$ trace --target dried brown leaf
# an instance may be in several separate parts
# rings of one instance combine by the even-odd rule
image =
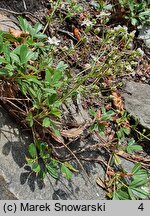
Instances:
[[[131,173],[120,173],[120,176],[124,178],[125,177],[129,177],[134,175]]]
[[[114,132],[110,132],[112,133],[108,136],[108,141],[111,142],[114,138],[115,133]]]
[[[113,102],[115,107],[119,110],[122,115],[124,111],[124,106],[122,98],[120,94],[116,92],[112,92],[113,98]]]
[[[66,130],[62,130],[61,133],[62,136],[68,138],[73,138],[77,137],[82,134],[82,133],[84,129],[82,126],[82,128],[80,127],[78,128],[74,128]]]
[[[98,110],[96,114],[96,120],[100,120],[102,115],[102,114],[101,110]]]
[[[20,30],[15,30],[17,29],[10,28],[9,31],[15,38],[21,37],[25,37],[29,35],[29,33],[28,32],[24,32]]]
[[[79,18],[82,22],[87,16],[87,15],[84,11],[84,13],[81,13]]]
[[[101,188],[106,189],[106,185],[105,184],[101,179],[99,176],[96,181],[96,182]]]
[[[121,150],[116,153],[116,154],[121,156],[125,154],[125,152]]]
[[[62,136],[57,136],[52,132],[50,132],[52,137],[56,142],[61,143],[63,144],[64,142],[64,140]]]
[[[73,31],[73,33],[75,37],[79,42],[81,38],[80,36],[80,32],[78,28],[74,28]]]
[[[114,176],[115,174],[115,172],[113,171],[107,171],[107,175],[110,176]]]

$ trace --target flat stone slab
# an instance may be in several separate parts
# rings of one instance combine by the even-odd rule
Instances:
[[[73,174],[71,181],[67,181],[64,177],[57,181],[50,176],[47,176],[44,181],[36,177],[34,173],[32,173],[30,169],[26,164],[25,157],[27,153],[27,148],[31,141],[30,137],[26,136],[23,131],[20,131],[16,124],[12,122],[9,115],[0,107],[0,200],[11,200],[15,199],[24,200],[85,200],[102,200],[106,199],[106,192],[96,184],[97,177],[103,178],[105,172],[101,164],[92,162],[85,162],[84,166],[88,172],[88,179],[86,174],[82,170],[77,174]],[[125,170],[130,171],[134,164],[123,159],[123,163]],[[96,156],[90,153],[92,157]]]
[[[0,11],[0,31],[7,32],[9,32],[10,29],[14,29],[19,30],[18,24],[18,20],[12,15],[8,14],[5,12]]]
[[[138,118],[139,120],[139,122],[144,128],[149,129],[150,129],[150,85],[147,84],[137,83],[133,81],[128,81],[126,82],[125,93],[122,94],[123,98],[124,98],[125,108],[134,118]]]
[[[103,177],[104,171],[100,164],[93,163],[90,168],[90,176],[89,174],[90,182],[87,177],[81,170],[79,174],[73,175],[72,181],[68,181],[64,178],[57,181],[50,176],[47,176],[43,181],[39,179],[34,175],[26,164],[25,156],[26,156],[28,144],[32,143],[30,139],[27,135],[22,135],[23,133],[11,120],[4,110],[0,108],[0,165],[0,181],[1,185],[0,190],[0,199],[5,199],[34,200],[55,200],[60,199],[91,200],[89,199],[96,200],[105,199],[105,192],[100,187],[96,185],[96,178],[99,176]]]
[[[145,44],[149,49],[150,47],[150,25],[148,26],[149,25],[145,26],[147,25],[143,26],[139,31],[139,35],[138,38],[143,40]]]
[[[0,168],[0,200],[11,200],[15,199],[22,200],[105,200],[106,191],[99,187],[96,183],[97,176],[103,178],[105,172],[101,164],[92,162],[85,162],[84,165],[88,171],[88,179],[86,174],[82,170],[77,174],[73,174],[71,181],[67,181],[64,177],[59,180],[54,180],[51,176],[47,176],[44,181],[36,177],[34,173],[31,172],[30,168],[26,164],[25,157],[27,153],[27,148],[31,141],[30,137],[26,136],[17,126],[10,118],[3,109],[0,108]],[[126,171],[130,172],[133,167],[133,163],[123,159],[123,166]],[[99,151],[98,155],[99,154],[105,154]],[[95,154],[90,156],[95,157]]]
[[[0,176],[0,200],[16,200],[17,199],[9,190],[6,182],[4,178],[2,177],[4,176]]]

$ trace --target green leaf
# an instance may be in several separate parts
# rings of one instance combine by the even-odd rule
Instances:
[[[8,63],[5,58],[1,57],[0,58],[0,64],[7,64]]]
[[[54,71],[53,80],[53,84],[59,81],[62,76],[62,72],[58,70],[56,70]]]
[[[34,159],[31,159],[26,157],[26,160],[29,165],[33,164],[34,163]]]
[[[47,81],[50,85],[52,82],[51,75],[52,77],[51,72],[52,74],[52,69],[48,69],[50,70],[46,70],[45,73],[45,81]]]
[[[23,64],[25,64],[35,56],[34,52],[33,52],[27,48],[27,45],[23,44],[22,46],[21,44],[20,51],[20,62]]]
[[[55,123],[56,122],[51,121],[51,127],[53,130],[56,136],[60,136],[60,132],[58,128]]]
[[[131,134],[130,133],[130,128],[122,128],[123,132],[127,135]]]
[[[106,128],[104,124],[103,123],[101,124],[96,125],[99,127],[97,127],[99,132],[102,134],[103,132],[103,135],[105,134],[105,130]],[[104,137],[104,136],[103,136],[103,137]]]
[[[26,32],[28,30],[29,22],[28,24],[27,20],[23,19],[20,15],[18,18],[20,25],[21,29]]]
[[[33,163],[32,166],[32,170],[37,173],[40,172],[41,169],[39,164],[37,163]]]
[[[8,71],[8,75],[11,76],[14,74],[15,67],[12,66],[14,65],[8,64],[5,66],[5,69]]]
[[[143,12],[140,13],[139,16],[150,16],[150,9],[148,10],[147,10]],[[145,18],[146,20],[146,17]]]
[[[131,22],[133,26],[134,26],[138,24],[138,20],[135,18],[131,18]]]
[[[111,4],[109,4],[103,7],[105,8],[103,9],[107,10],[111,10],[113,7],[113,5]]]
[[[58,160],[52,159],[52,160],[49,164],[49,166],[53,167],[51,168],[56,168],[58,164]]]
[[[28,48],[27,50],[27,45],[23,44],[20,46],[20,61],[22,64],[27,63],[26,56],[27,56]]]
[[[66,164],[62,164],[61,167],[61,171],[64,176],[67,180],[70,180],[72,177],[72,172],[64,165]]]
[[[42,33],[40,33],[41,28],[42,30],[42,25],[40,23],[36,23],[34,27],[33,27],[30,25],[28,25],[28,30],[31,36],[34,38],[43,39],[48,37]]]
[[[33,37],[35,38],[42,39],[46,39],[48,37],[42,33],[37,33],[39,34],[34,34]]]
[[[45,127],[49,127],[51,124],[50,118],[47,117],[43,119],[43,123],[42,126]]]
[[[122,132],[123,131],[119,130],[116,132],[118,139],[121,139],[123,136]]]
[[[13,63],[16,62],[18,64],[20,64],[20,59],[18,55],[13,52],[11,52],[10,55],[11,58]]]
[[[39,175],[40,179],[44,179],[46,176],[47,170],[43,169],[41,169],[39,173],[38,172],[38,177]]]
[[[133,175],[138,172],[141,168],[141,163],[136,163],[132,169],[132,173]]]
[[[147,183],[147,180],[145,179],[138,178],[140,179],[137,178],[131,182],[129,186],[129,187],[133,189],[134,188],[140,187],[141,186]]]
[[[131,200],[136,200],[136,198],[133,193],[132,191],[133,190],[128,187],[128,192],[130,196]]]
[[[45,95],[48,95],[46,96],[50,95],[51,97],[52,94],[56,94],[58,92],[54,89],[50,88],[42,88],[45,93]]]
[[[113,200],[129,200],[129,194],[127,192],[120,190],[113,192]]]
[[[61,72],[63,72],[68,66],[66,63],[65,65],[63,61],[60,61],[57,66],[56,69],[57,70]]]
[[[135,140],[133,138],[129,140],[128,145],[134,145],[135,144]]]
[[[44,158],[42,159],[46,159],[50,158],[50,156],[47,152],[46,149],[47,151],[48,145],[47,144],[42,142],[43,143],[40,143],[39,147],[40,153],[40,157]]]
[[[3,49],[4,56],[6,61],[8,62],[6,63],[10,63],[10,48],[9,50],[8,46],[4,46]]]
[[[33,78],[30,74],[29,76],[26,76],[26,82],[27,80],[30,85],[31,83],[29,82],[31,82],[40,86],[42,86],[41,81],[38,80],[37,77],[33,76]],[[37,87],[35,84],[34,87],[36,86]]]
[[[32,87],[34,86],[29,87],[31,86],[28,86],[28,91],[33,100],[36,98],[37,94],[36,90]]]
[[[137,179],[141,178],[144,179],[148,179],[148,172],[146,170],[142,169],[141,169],[138,171],[134,174],[133,173],[133,178],[136,179],[137,177]]]
[[[143,150],[142,146],[138,145],[132,145],[134,146],[129,146],[127,147],[127,151],[130,155],[131,154],[135,151],[139,151]]]
[[[41,81],[38,80],[37,77],[33,77],[30,75],[27,77],[25,78],[27,79],[29,84],[31,84],[31,82],[40,86],[41,86]],[[34,84],[34,89],[36,87],[37,88],[39,88],[35,85]],[[40,89],[38,89],[38,90],[39,90]]]
[[[128,4],[130,11],[133,11],[135,8],[134,1],[133,0],[129,0],[128,3]]]
[[[31,143],[29,146],[28,150],[31,157],[31,158],[35,159],[37,156],[37,151],[35,146],[34,143]]]
[[[121,160],[119,156],[115,154],[114,154],[113,158],[115,165],[120,165],[121,164]]]
[[[148,198],[148,197],[150,194],[148,190],[148,188],[130,188],[130,189],[136,198],[144,199]]]
[[[50,110],[50,114],[51,114],[59,118],[61,118],[61,114],[60,110],[56,108],[52,108],[51,112]]]
[[[46,166],[48,172],[53,178],[58,179],[59,177],[58,172],[56,171],[57,170],[52,167],[51,166],[50,164]]]
[[[80,172],[78,170],[73,167],[70,163],[66,162],[64,162],[64,165],[69,169],[72,171],[76,172]]]
[[[8,76],[8,70],[4,68],[0,69],[0,76]]]
[[[102,115],[101,120],[104,121],[108,120],[112,120],[112,116],[116,113],[114,111],[110,110],[109,111],[103,114]]]
[[[48,37],[47,36],[39,31],[43,30],[42,29],[42,25],[39,23],[37,23],[33,26],[35,27],[29,26],[29,31],[33,38],[43,39]]]
[[[96,117],[96,113],[94,109],[95,108],[90,108],[89,110],[89,114],[93,116],[95,118]]]
[[[38,23],[37,22],[34,26],[35,32],[37,33],[41,31],[42,29],[42,24]]]
[[[32,112],[29,112],[27,115],[26,119],[29,123],[30,127],[34,126],[33,125],[33,117]]]
[[[56,108],[60,108],[60,107],[62,103],[61,101],[57,100],[53,103],[53,106]]]
[[[98,127],[97,123],[93,123],[95,124],[91,125],[89,129],[92,131],[96,131]]]

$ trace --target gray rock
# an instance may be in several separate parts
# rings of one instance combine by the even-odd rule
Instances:
[[[0,11],[0,30],[5,32],[9,32],[10,28],[11,29],[19,30],[18,24],[18,20],[12,15],[5,13],[4,13]]]
[[[127,81],[126,84],[125,91],[126,92],[121,95],[123,96],[126,110],[135,118],[138,118],[141,125],[147,129],[150,129],[150,85],[147,84],[137,83],[133,81]]]
[[[13,123],[10,118],[3,109],[0,108],[0,169],[0,200],[16,199],[23,200],[72,200],[103,200],[107,198],[105,196],[106,192],[96,184],[97,177],[103,178],[105,172],[102,167],[100,163],[89,162],[85,161],[83,165],[88,172],[89,178],[87,176],[83,171],[79,170],[81,172],[78,174],[74,174],[72,180],[68,182],[64,177],[57,181],[48,175],[43,181],[35,176],[31,171],[29,167],[26,165],[25,156],[27,153],[27,147],[31,142],[30,138],[21,131],[16,125],[16,123]],[[99,158],[100,160],[100,155],[104,155],[105,151],[100,150],[95,154],[90,151],[85,157]],[[133,166],[133,163],[122,159],[124,169],[130,172]],[[76,168],[77,164],[75,161],[72,161],[73,166]],[[86,144],[92,143],[92,140],[88,140]],[[83,147],[85,144],[83,142]]]
[[[143,40],[145,44],[149,49],[150,47],[150,26],[144,26],[139,30],[139,34],[138,38]]]
[[[9,190],[7,186],[7,184],[4,178],[2,178],[4,177],[0,175],[0,200],[16,200],[17,199]]]
[[[26,164],[25,155],[26,157],[28,143],[32,143],[31,142],[30,138],[22,133],[15,123],[12,122],[10,118],[5,112],[4,110],[0,108],[0,165],[0,176],[2,176],[2,179],[0,179],[1,186],[0,188],[0,192],[3,191],[3,193],[0,193],[0,199],[12,199],[27,200],[25,199],[34,200],[39,200],[72,199],[77,199],[94,200],[105,199],[105,192],[100,187],[96,185],[96,178],[99,176],[104,177],[104,170],[100,164],[94,164],[86,162],[85,164],[89,170],[90,175],[88,180],[86,173],[82,172],[81,170],[79,174],[74,174],[72,180],[68,182],[64,177],[59,181],[57,181],[50,176],[47,176],[44,180],[38,179]],[[75,160],[74,163],[76,165]]]

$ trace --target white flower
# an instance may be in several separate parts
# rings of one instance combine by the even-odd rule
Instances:
[[[88,27],[93,26],[93,21],[92,23],[89,19],[85,19],[82,23],[81,25],[86,25]]]
[[[125,26],[121,27],[123,26],[119,25],[116,27],[114,27],[114,30],[118,30],[123,29],[126,31],[129,29]]]
[[[47,42],[52,45],[58,46],[61,41],[59,40],[54,36],[55,37],[50,38],[49,36]]]
[[[90,53],[91,58],[95,61],[97,61],[97,57],[91,54]]]
[[[99,15],[96,15],[97,18],[108,16],[112,15],[110,14],[112,13],[102,11]]]
[[[135,30],[131,32],[130,34],[133,38],[135,35],[136,31]]]
[[[137,49],[137,51],[141,54],[139,55],[144,56],[144,51],[140,48]]]
[[[131,72],[132,71],[134,70],[132,69],[131,65],[126,65],[125,67],[127,71]]]

